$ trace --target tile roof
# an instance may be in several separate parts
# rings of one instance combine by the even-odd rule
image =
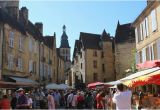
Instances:
[[[135,36],[134,29],[131,24],[131,23],[121,25],[118,23],[115,36],[115,43],[123,43],[131,40],[135,40]]]

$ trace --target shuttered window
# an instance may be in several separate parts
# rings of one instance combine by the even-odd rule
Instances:
[[[160,39],[158,39],[156,44],[157,46],[157,58],[160,59]]]
[[[142,22],[143,26],[143,36],[145,39],[146,35],[146,29],[145,20]]]
[[[32,72],[33,74],[33,61],[31,59],[29,62],[29,72]]]
[[[140,56],[139,52],[137,52],[135,58],[136,56],[135,60],[136,58],[136,64],[139,64],[140,62]]]
[[[137,28],[135,28],[135,33],[136,39],[136,43],[138,43],[138,38],[139,36],[138,35]]]
[[[146,32],[146,37],[150,36],[149,35],[149,27],[148,22],[148,18],[146,16],[145,20]]]
[[[156,11],[154,10],[152,10],[151,15],[152,28],[152,32],[154,32],[157,28],[156,15]]]
[[[9,45],[10,47],[14,47],[14,32],[11,31],[9,34]]]
[[[143,48],[142,51],[142,62],[143,64],[146,60],[146,48]]]
[[[143,38],[143,24],[141,22],[140,27],[140,36],[141,34],[140,39],[142,42]]]

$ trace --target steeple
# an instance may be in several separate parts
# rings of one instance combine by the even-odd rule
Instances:
[[[110,40],[110,34],[108,32],[107,34],[104,28],[102,35],[101,33],[101,40],[105,41]]]
[[[63,28],[63,33],[61,37],[61,43],[60,48],[70,48],[68,41],[68,37],[66,33],[66,26],[64,24],[63,26],[62,30]]]

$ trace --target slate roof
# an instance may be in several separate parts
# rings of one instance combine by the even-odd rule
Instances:
[[[74,58],[76,56],[74,55],[78,52],[80,52],[80,48],[82,47],[82,44],[80,40],[76,40],[75,43],[73,55]]]
[[[35,39],[37,39],[41,41],[43,41],[43,38],[41,34],[38,29],[34,26],[34,24],[28,20],[28,23],[25,27],[24,24],[22,22],[11,16],[4,10],[0,8],[0,22],[6,23],[10,25],[11,27],[16,29],[21,32],[21,33],[26,35],[26,31],[27,32],[32,35]]]
[[[121,25],[118,23],[115,35],[115,43],[122,43],[127,42],[131,40],[135,41],[135,34],[134,29],[131,24],[131,23]]]
[[[40,41],[41,42],[44,40],[42,34],[40,32],[31,21],[28,21],[28,24],[26,28],[27,32],[32,35],[35,39]]]
[[[82,43],[82,45],[83,45],[85,49],[100,49],[99,41],[100,42],[101,41],[100,36],[102,35],[89,33],[80,32],[80,39]]]
[[[54,47],[54,43],[55,37],[53,36],[45,36],[43,37],[44,41],[45,45],[46,45],[50,48],[52,49]]]
[[[106,33],[105,28],[101,36],[101,39],[104,41],[112,41],[110,35],[111,34]]]
[[[25,35],[26,33],[25,28],[22,23],[21,23],[16,20],[16,18],[10,16],[6,11],[1,8],[0,9],[0,22],[6,23],[10,25],[11,27],[16,29],[21,32],[21,33]]]

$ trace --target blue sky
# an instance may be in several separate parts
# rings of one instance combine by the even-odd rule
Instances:
[[[29,11],[29,18],[33,23],[38,22],[43,22],[43,31],[44,35],[53,35],[54,32],[56,32],[56,39],[57,47],[59,47],[62,33],[62,27],[65,23],[67,30],[67,34],[69,38],[69,42],[71,47],[72,52],[73,52],[74,45],[75,39],[79,39],[79,36],[80,32],[86,32],[90,33],[101,34],[102,33],[104,29],[113,36],[115,35],[115,32],[118,20],[119,20],[121,25],[126,23],[133,22],[146,6],[146,0],[140,1],[127,0],[123,1],[114,0],[100,1],[96,0],[92,1],[91,0],[87,1],[80,1],[82,0],[74,1],[69,1],[59,0],[61,1],[53,0],[24,0],[20,0],[20,9],[23,5],[27,7]],[[71,54],[72,57],[72,53]]]

